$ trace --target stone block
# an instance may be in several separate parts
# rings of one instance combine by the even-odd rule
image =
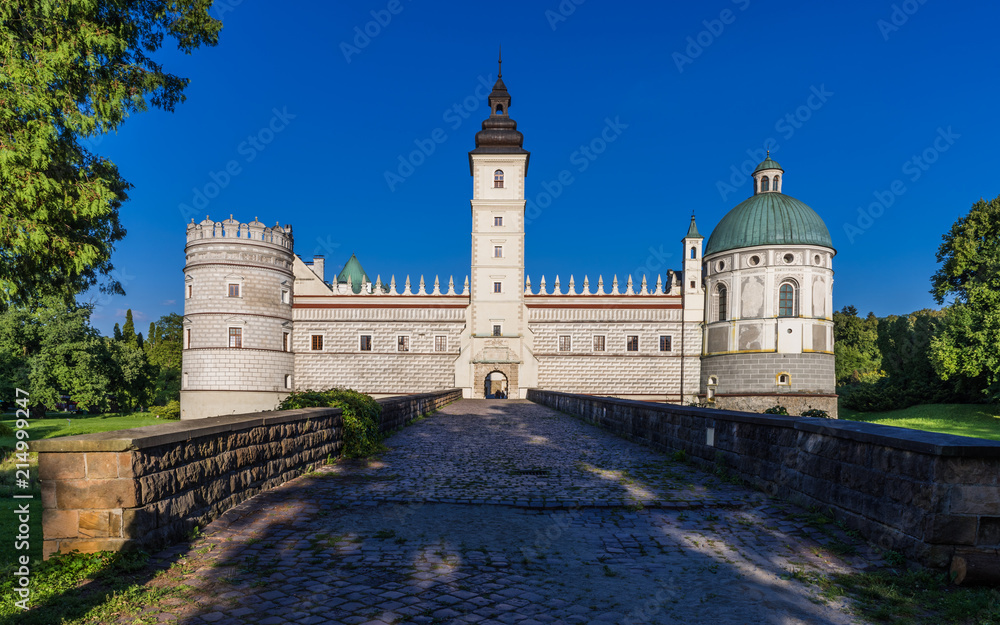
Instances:
[[[991,458],[938,457],[934,469],[934,478],[938,483],[959,484],[1000,485],[1000,459]]]
[[[44,539],[49,540],[65,538],[74,538],[79,536],[79,512],[76,510],[46,510],[43,514],[42,522]]]
[[[961,516],[942,514],[937,514],[927,518],[923,541],[933,544],[976,545],[978,518],[975,516]]]
[[[135,476],[133,465],[134,459],[134,452],[122,452],[118,454],[118,476],[122,478],[130,478]]]
[[[105,479],[118,478],[118,457],[119,453],[113,452],[89,452],[85,454],[88,479]]]
[[[110,512],[106,510],[81,510],[79,513],[79,536],[83,538],[106,538],[112,536],[110,524]]]
[[[78,551],[82,553],[94,553],[102,551],[109,551],[116,552],[129,548],[131,541],[119,538],[102,538],[98,539],[74,540],[66,540],[60,541],[58,552],[67,553],[73,551]]]
[[[56,489],[56,481],[43,481],[40,483],[41,489],[41,496],[43,509],[53,509],[57,508]]]
[[[64,480],[56,483],[56,498],[60,509],[102,509],[136,507],[138,499],[138,484],[134,479],[119,479],[109,480]]]
[[[40,480],[84,479],[86,475],[85,455],[81,453],[67,452],[43,452],[39,454],[38,472]]]
[[[979,527],[975,545],[982,547],[993,547],[1000,548],[1000,517],[988,517],[984,516],[979,518]]]
[[[158,527],[158,520],[157,511],[155,506],[149,506],[141,508],[135,508],[122,510],[120,520],[122,528],[121,532],[124,538],[141,538]]]
[[[950,498],[948,511],[953,514],[966,514],[996,516],[1000,516],[1000,488],[993,486],[965,485],[958,485],[951,488]]]

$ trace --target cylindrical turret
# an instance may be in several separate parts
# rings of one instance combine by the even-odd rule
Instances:
[[[292,350],[293,240],[290,226],[265,227],[261,222],[241,223],[231,217],[227,221],[215,222],[207,218],[199,224],[192,223],[187,226],[181,404],[181,418],[186,419],[271,410],[291,391],[293,383],[294,363]]]

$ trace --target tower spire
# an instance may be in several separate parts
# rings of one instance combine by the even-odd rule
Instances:
[[[498,70],[498,78],[502,78],[502,44],[500,44],[499,47]]]

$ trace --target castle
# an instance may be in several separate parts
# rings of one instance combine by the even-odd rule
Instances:
[[[525,183],[530,155],[509,112],[511,98],[500,74],[489,98],[490,112],[468,156],[472,180],[472,268],[461,287],[449,282],[369,277],[353,255],[339,274],[328,281],[323,256],[306,262],[294,253],[292,226],[207,220],[187,226],[181,407],[183,420],[272,409],[292,390],[350,387],[379,397],[460,387],[466,397],[525,397],[529,388],[686,404],[703,401],[722,408],[759,411],[780,403],[794,415],[815,407],[835,415],[832,303],[833,245],[823,220],[807,205],[782,193],[784,170],[768,156],[753,172],[753,195],[727,213],[704,245],[693,216],[683,238],[683,268],[636,282],[603,279],[532,284],[525,270]]]

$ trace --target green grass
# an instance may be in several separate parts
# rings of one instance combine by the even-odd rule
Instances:
[[[30,555],[34,561],[41,558],[42,538],[41,516],[42,512],[41,495],[37,477],[37,454],[31,452],[29,462],[30,488],[24,489],[16,487],[16,469],[17,459],[13,455],[16,439],[12,436],[0,437],[0,538],[0,571],[11,563],[20,552],[14,551],[14,541],[8,538],[17,535],[17,520],[13,513],[17,506],[27,500],[13,500],[13,494],[33,494],[33,499],[29,500],[30,518]],[[167,422],[163,419],[157,419],[152,413],[137,413],[125,416],[116,413],[100,415],[70,415],[55,417],[51,412],[49,418],[29,419],[29,441],[81,434],[110,431],[140,427]],[[0,422],[13,428],[15,421],[13,415],[6,414]]]
[[[981,438],[1000,440],[1000,406],[971,404],[926,404],[893,411],[864,413],[840,407],[839,418],[849,420],[860,421],[927,431]]]

